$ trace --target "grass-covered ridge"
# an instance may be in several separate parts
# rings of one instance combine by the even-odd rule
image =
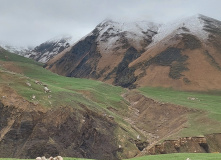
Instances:
[[[35,81],[39,81],[48,86],[51,91],[51,96],[58,97],[62,98],[63,105],[68,105],[71,97],[72,101],[75,101],[88,104],[89,103],[87,99],[89,98],[98,103],[99,105],[104,107],[110,105],[116,106],[116,103],[120,103],[122,100],[121,94],[125,91],[121,87],[117,87],[110,85],[97,81],[92,80],[75,78],[71,78],[60,76],[49,71],[43,68],[41,63],[36,62],[32,60],[4,51],[0,55],[0,59],[3,63],[4,68],[4,62],[13,62],[13,66],[8,67],[12,70],[18,67],[22,71],[21,75],[18,74],[11,76],[8,74],[11,78],[7,83],[11,82],[11,86],[16,89],[16,91],[26,98],[26,99],[31,100],[33,95],[35,95],[37,99],[41,99],[41,103],[45,106],[50,106],[48,102],[49,100],[45,97],[49,96],[45,94],[42,86],[35,84]],[[55,106],[61,104],[52,101],[51,105]],[[28,87],[26,83],[30,83],[32,87]],[[81,93],[84,91],[88,93],[82,95]],[[89,95],[86,98],[85,95]]]

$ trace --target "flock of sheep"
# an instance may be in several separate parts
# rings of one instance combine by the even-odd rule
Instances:
[[[64,159],[60,156],[54,157],[55,158],[51,157],[48,159],[44,156],[42,157],[37,157],[36,160],[62,160]],[[188,160],[192,160],[189,158],[185,159]]]
[[[36,160],[62,160],[64,159],[60,156],[55,157],[51,157],[48,159],[44,156],[42,157],[37,157]]]

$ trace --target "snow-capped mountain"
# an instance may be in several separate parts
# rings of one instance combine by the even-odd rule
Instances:
[[[22,47],[17,47],[2,43],[0,43],[0,46],[6,50],[7,50],[13,53],[29,58],[33,59],[39,62],[45,63],[59,53],[63,51],[67,48],[71,46],[70,45],[72,42],[72,37],[70,36],[61,36],[49,40],[39,45],[34,48]]]
[[[59,60],[54,63],[55,59],[54,61],[48,63],[52,67],[51,69],[60,74],[68,76],[81,77],[91,77],[100,79],[110,79],[111,73],[115,74],[112,70],[119,65],[127,66],[130,62],[137,58],[152,41],[152,38],[157,32],[159,25],[151,22],[145,22],[147,21],[125,23],[112,21],[113,20],[105,20],[96,27],[93,31],[83,38],[72,47],[70,51],[66,52]],[[125,64],[121,64],[120,65],[121,61],[125,61]],[[119,83],[117,79],[115,84]],[[126,54],[127,59],[124,59]],[[136,54],[132,55],[134,51]],[[55,65],[51,65],[52,62]],[[115,72],[121,72],[116,70]],[[57,59],[57,57],[54,58]],[[65,70],[62,69],[65,68]]]
[[[212,18],[204,16],[199,14],[194,16],[178,20],[172,23],[166,24],[157,24],[149,22],[131,22],[129,23],[115,22],[111,20],[107,20],[99,24],[94,30],[71,47],[71,49],[58,57],[56,57],[47,63],[47,68],[59,74],[72,77],[89,78],[101,80],[106,82],[125,87],[148,86],[157,86],[170,87],[187,90],[204,90],[217,88],[221,88],[221,58],[220,54],[221,48],[221,22]]]

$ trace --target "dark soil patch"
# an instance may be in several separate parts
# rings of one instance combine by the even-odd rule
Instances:
[[[122,61],[121,61],[117,67],[115,67],[113,71],[109,73],[106,79],[111,78],[109,77],[113,74],[117,74],[116,75],[115,79],[114,84],[117,85],[127,88],[132,88],[136,87],[132,84],[136,81],[137,78],[134,74],[135,68],[131,67],[130,69],[128,66],[130,63],[139,57],[140,57],[141,53],[138,52],[135,48],[131,47],[126,51],[126,52],[124,57]]]
[[[211,54],[207,51],[204,52],[204,53],[207,57],[211,65],[218,69],[219,70],[221,70],[221,67],[216,61]]]
[[[188,56],[184,55],[181,54],[181,49],[177,48],[169,48],[167,49],[151,59],[149,61],[145,62],[145,66],[147,67],[153,64],[163,66],[170,66],[170,71],[169,76],[174,79],[178,79],[182,76],[184,75],[180,74],[184,71],[188,70],[189,69],[185,66],[188,65],[184,62],[188,59]]]
[[[201,48],[201,43],[199,39],[195,36],[190,34],[182,34],[182,39],[184,43],[184,49],[189,49],[193,50],[199,48]]]

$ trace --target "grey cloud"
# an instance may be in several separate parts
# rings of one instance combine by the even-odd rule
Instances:
[[[0,41],[4,41],[16,45],[37,45],[53,37],[64,34],[69,34],[73,36],[75,41],[88,33],[99,23],[106,18],[113,18],[113,19],[126,21],[143,20],[154,21],[160,23],[165,23],[181,17],[193,15],[199,13],[221,20],[221,16],[219,13],[219,6],[221,5],[221,1],[217,0],[110,0],[112,1],[106,0],[0,0]]]

